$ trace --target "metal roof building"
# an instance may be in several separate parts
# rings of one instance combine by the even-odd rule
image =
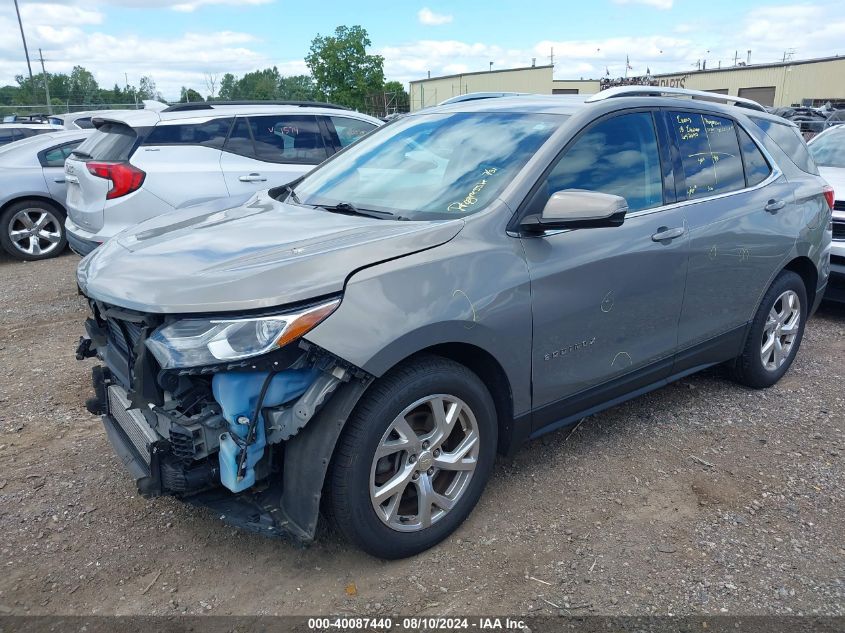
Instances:
[[[845,104],[845,57],[831,57],[766,64],[739,65],[731,67],[662,74],[641,79],[655,85],[703,90],[749,98],[767,106],[810,105],[822,105],[827,102]],[[410,85],[410,108],[416,110],[436,104],[451,97],[472,92],[526,92],[540,94],[595,94],[605,87],[619,84],[613,81],[593,79],[554,80],[551,65],[457,74],[412,81]]]

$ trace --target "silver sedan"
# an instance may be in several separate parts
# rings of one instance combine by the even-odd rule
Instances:
[[[66,246],[64,225],[66,214],[65,206],[66,190],[64,170],[65,158],[94,130],[73,130],[47,133],[15,142],[0,148],[0,245],[8,254],[17,259],[29,261],[44,259],[58,255]]]

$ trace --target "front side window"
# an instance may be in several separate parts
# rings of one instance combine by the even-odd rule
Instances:
[[[680,155],[685,182],[685,189],[682,193],[682,197],[690,200],[743,189],[745,185],[745,177],[734,123],[729,119],[703,113],[675,111],[669,114]]]
[[[296,188],[296,194],[303,205],[332,206],[346,202],[360,208],[390,212],[412,220],[453,218],[466,216],[482,210],[496,198],[567,117],[562,115],[489,112],[425,114],[409,116],[372,133],[305,178]]]
[[[845,168],[845,130],[834,130],[819,136],[809,144],[809,150],[816,164],[823,167],[830,167]]]
[[[376,127],[375,124],[346,117],[336,116],[331,116],[330,119],[335,129],[341,147],[345,147],[360,139]]]
[[[535,198],[532,202],[538,213],[552,194],[569,189],[577,189],[612,194],[625,197],[630,212],[660,206],[663,202],[661,163],[652,115],[647,112],[638,112],[602,120],[591,127],[569,147],[541,186],[540,199]]]

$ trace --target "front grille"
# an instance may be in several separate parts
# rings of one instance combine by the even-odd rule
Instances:
[[[131,405],[122,388],[111,384],[108,388],[109,414],[123,431],[148,466],[150,465],[150,445],[157,440],[156,434],[149,426],[140,410],[130,408]]]
[[[134,356],[133,350],[141,336],[141,326],[135,323],[128,321],[121,321],[108,317],[107,322],[109,342],[119,351],[121,355],[128,359]],[[124,329],[128,336],[128,340],[124,333]]]
[[[841,240],[845,240],[845,222],[833,222],[833,239]]]

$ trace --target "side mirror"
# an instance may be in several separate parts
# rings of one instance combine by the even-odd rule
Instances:
[[[541,232],[548,230],[621,226],[628,208],[625,198],[610,194],[581,190],[564,190],[554,193],[548,200],[541,214],[529,215],[522,220],[521,226],[524,230]]]

